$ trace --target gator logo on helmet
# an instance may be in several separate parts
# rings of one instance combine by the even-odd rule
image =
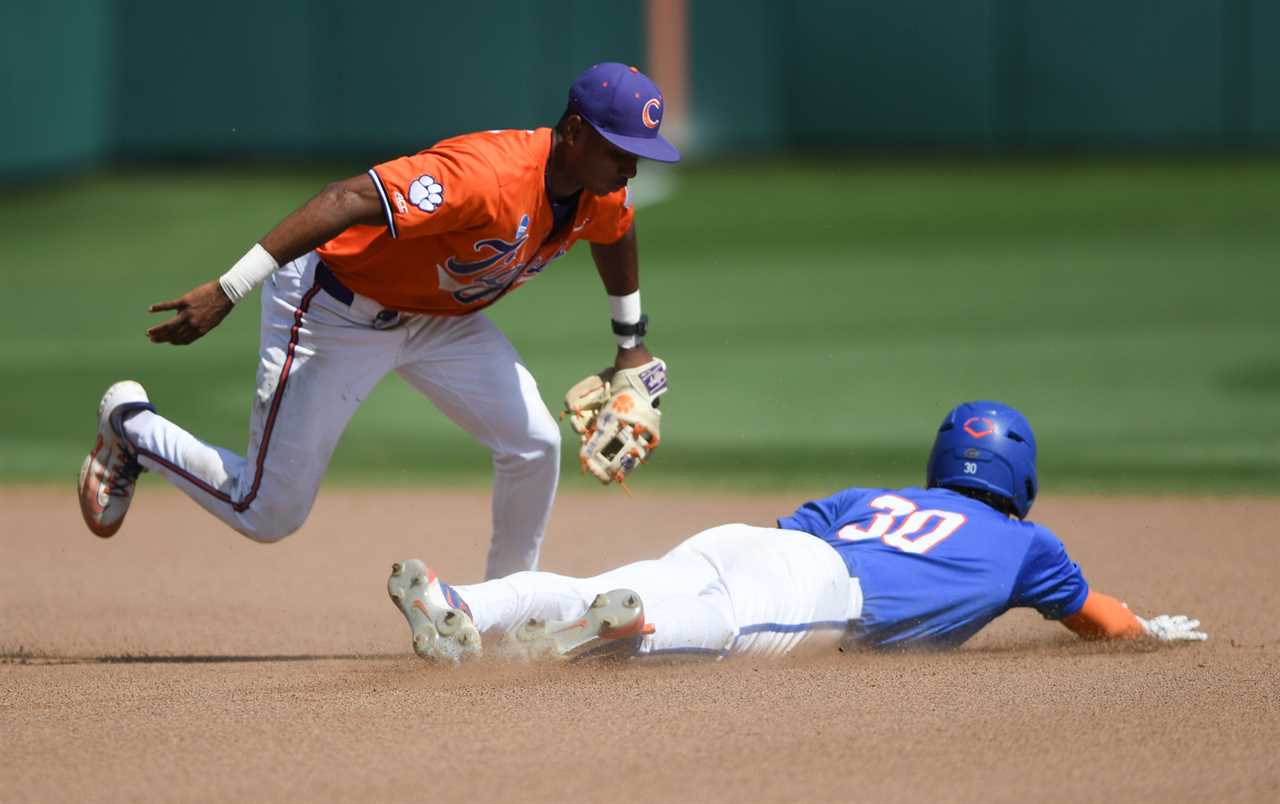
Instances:
[[[996,432],[996,428],[994,423],[991,419],[984,417],[972,417],[964,422],[963,429],[972,437],[981,439]]]

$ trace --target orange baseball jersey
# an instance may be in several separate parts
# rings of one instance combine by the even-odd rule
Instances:
[[[629,231],[634,215],[625,188],[604,197],[582,192],[573,221],[552,239],[553,216],[545,185],[545,171],[552,144],[551,129],[478,132],[444,140],[427,150],[375,166],[369,171],[382,200],[387,225],[354,225],[316,250],[344,285],[388,307],[405,312],[460,316],[483,308],[541,272],[580,239],[598,243],[614,243]]]

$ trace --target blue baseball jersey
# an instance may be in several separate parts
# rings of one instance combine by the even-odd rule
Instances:
[[[923,645],[949,648],[961,644],[1011,607],[1034,607],[1048,619],[1059,619],[1078,612],[1090,591],[1081,571],[1052,532],[1037,524],[1013,519],[983,503],[949,490],[911,488],[896,490],[850,488],[827,498],[806,502],[793,515],[778,520],[779,528],[807,532],[831,544],[844,559],[850,575],[859,579],[865,601],[859,627],[860,641],[876,646]]]

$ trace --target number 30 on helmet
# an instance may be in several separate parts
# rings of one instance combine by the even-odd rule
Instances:
[[[1025,518],[1037,494],[1036,453],[1035,438],[1027,419],[1013,407],[994,401],[975,401],[961,404],[948,413],[940,427],[929,457],[926,475],[927,486],[974,490],[992,493],[1008,501],[1017,517]]]

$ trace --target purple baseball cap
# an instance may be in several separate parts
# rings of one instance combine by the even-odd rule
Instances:
[[[579,74],[569,90],[569,105],[603,137],[618,148],[640,157],[668,163],[679,162],[679,151],[659,133],[664,104],[663,96],[656,84],[636,68],[618,63],[600,63]]]

